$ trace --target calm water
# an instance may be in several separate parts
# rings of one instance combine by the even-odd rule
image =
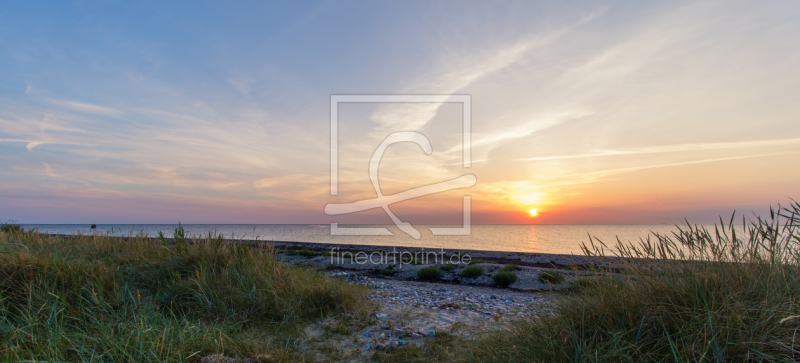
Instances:
[[[391,236],[331,236],[329,225],[218,224],[184,224],[187,235],[223,234],[227,238],[285,241],[374,245],[461,249],[569,254],[581,254],[580,245],[587,242],[589,233],[610,245],[619,237],[622,241],[636,241],[652,232],[667,233],[677,230],[674,226],[666,225],[473,225],[470,236],[433,236],[425,225],[414,226],[423,233],[421,239],[415,240],[393,226],[384,226],[395,234]],[[151,236],[156,236],[160,230],[167,238],[172,236],[175,225],[167,224],[107,224],[97,226],[96,233],[109,233],[116,236],[127,236],[141,233]],[[38,227],[41,232],[64,234],[91,234],[90,225],[65,224],[47,225],[28,225],[28,227]],[[367,227],[378,227],[373,224]]]

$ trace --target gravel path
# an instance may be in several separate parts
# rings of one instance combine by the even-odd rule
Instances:
[[[369,299],[377,303],[377,309],[370,318],[370,322],[352,330],[347,330],[339,334],[331,334],[341,323],[341,318],[333,319],[314,325],[307,330],[312,346],[317,352],[317,360],[349,361],[356,362],[369,361],[372,354],[410,344],[415,345],[424,344],[425,340],[439,332],[468,337],[475,334],[501,328],[513,318],[551,312],[551,304],[555,298],[552,292],[530,292],[479,286],[373,278],[353,272],[331,272],[329,276],[373,287]]]

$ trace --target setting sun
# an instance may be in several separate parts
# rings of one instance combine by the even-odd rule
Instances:
[[[537,215],[537,209],[530,209],[529,212],[532,217],[538,216]]]

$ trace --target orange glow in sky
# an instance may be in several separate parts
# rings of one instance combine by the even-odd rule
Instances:
[[[736,210],[741,214],[768,212],[768,205],[798,197],[800,144],[800,69],[796,66],[800,57],[800,2],[780,1],[764,6],[718,0],[706,2],[642,2],[636,6],[585,5],[579,7],[544,1],[464,4],[458,12],[436,2],[398,2],[382,9],[357,2],[307,9],[302,5],[265,2],[195,5],[189,15],[181,4],[160,4],[157,13],[134,1],[96,8],[88,18],[82,5],[60,2],[57,11],[43,12],[37,4],[22,2],[0,14],[0,40],[0,222],[30,223],[373,224],[396,224],[382,207],[341,215],[326,215],[325,205],[354,203],[388,195],[395,218],[411,224],[462,224],[467,199],[471,224],[649,224],[712,223]],[[333,95],[469,95],[469,107],[457,102],[341,102],[332,114]],[[377,165],[371,160],[381,142],[398,131],[423,134],[431,148],[405,141],[388,147]],[[408,199],[416,189],[469,175],[477,179],[476,185]],[[156,29],[136,25],[161,21],[163,16],[175,21]],[[401,46],[385,45],[383,39],[401,39]],[[333,53],[328,44],[347,43]],[[199,27],[214,18],[213,29]],[[374,179],[369,168],[381,166]],[[253,14],[270,14],[269,22]],[[73,34],[87,34],[91,43]]]

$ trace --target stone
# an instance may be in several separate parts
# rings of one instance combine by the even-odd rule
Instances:
[[[368,351],[372,349],[372,345],[371,344],[367,344],[363,349],[363,351]]]

